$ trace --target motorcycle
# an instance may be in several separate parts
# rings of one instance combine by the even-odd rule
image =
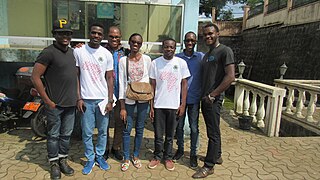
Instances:
[[[45,111],[44,104],[38,92],[33,86],[31,79],[31,75],[34,67],[21,67],[16,73],[18,89],[8,90],[0,87],[0,132],[3,132],[7,130],[14,129],[19,121],[29,122],[32,130],[36,136],[45,138],[47,135],[47,118],[44,112]],[[81,137],[80,113],[77,110],[76,114],[73,134],[71,135],[74,137]],[[9,96],[6,94],[10,94]]]
[[[18,69],[16,73],[17,84],[17,88],[8,89],[6,88],[0,88],[0,124],[1,126],[0,131],[3,132],[19,127],[22,124],[28,124],[30,119],[28,117],[24,118],[23,117],[24,112],[22,108],[26,102],[32,100],[33,97],[30,95],[29,90],[33,87],[32,83],[30,79],[32,71],[32,67],[23,67]]]
[[[46,127],[47,127],[47,123],[46,116],[44,112],[44,105],[42,100],[39,94],[35,88],[31,88],[30,93],[30,94],[33,98],[32,101],[26,102],[23,108],[25,111],[23,118],[27,118],[31,117],[30,120],[30,125],[32,130],[36,136],[41,137],[46,137],[47,132]]]

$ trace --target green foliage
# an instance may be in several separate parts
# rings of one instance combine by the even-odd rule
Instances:
[[[231,10],[230,9],[228,10],[224,10],[222,9],[220,13],[220,19],[224,21],[231,20],[233,19],[233,14]]]
[[[252,7],[254,7],[256,4],[263,3],[263,0],[200,0],[200,5],[199,12],[200,14],[205,13],[206,17],[207,16],[212,13],[212,7],[215,7],[216,9],[216,18],[222,15],[222,19],[224,20],[228,20],[233,19],[232,11],[230,10],[225,11],[221,9],[229,2],[235,4],[239,3],[244,4],[246,4]],[[231,16],[230,14],[231,11]]]
[[[233,110],[234,106],[233,97],[229,96],[225,96],[223,106],[226,110]]]

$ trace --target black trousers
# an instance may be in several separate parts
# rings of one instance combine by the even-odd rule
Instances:
[[[154,143],[155,145],[154,158],[160,160],[162,159],[167,160],[172,160],[173,155],[172,154],[173,140],[175,131],[178,121],[176,113],[178,111],[175,109],[159,109],[155,108],[154,111],[154,122],[153,122],[155,137]],[[165,140],[163,137],[164,133],[165,135]]]
[[[221,98],[217,99],[212,103],[208,103],[204,101],[202,101],[201,108],[203,116],[205,121],[207,132],[208,143],[207,152],[205,159],[204,165],[211,168],[215,165],[218,158],[221,157],[221,143],[220,122],[220,112],[222,105],[222,99],[224,98]]]

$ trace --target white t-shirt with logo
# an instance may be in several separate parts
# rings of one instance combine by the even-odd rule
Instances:
[[[186,61],[178,57],[174,57],[170,60],[165,60],[162,56],[152,61],[150,69],[150,75],[149,73],[150,78],[156,80],[156,86],[154,102],[154,108],[178,109],[180,105],[181,83],[182,79],[189,78],[190,74]]]
[[[105,48],[101,46],[96,49],[89,47],[86,43],[86,45],[79,48],[74,49],[74,54],[76,61],[76,66],[80,68],[80,91],[82,99],[104,99],[108,98],[108,87],[106,77],[106,71],[110,71],[113,70],[113,57],[111,53]]]

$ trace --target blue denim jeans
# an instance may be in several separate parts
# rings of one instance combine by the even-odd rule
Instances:
[[[202,101],[201,106],[201,108],[204,119],[206,126],[207,132],[208,144],[207,151],[204,163],[204,166],[208,167],[212,167],[215,165],[218,158],[221,157],[221,143],[220,122],[220,109],[221,111],[223,97],[219,97],[221,98],[217,99],[212,103],[207,103],[206,101]]]
[[[187,112],[189,122],[189,126],[191,131],[190,138],[191,139],[190,156],[196,156],[197,154],[197,145],[199,134],[199,109],[200,105],[199,103],[197,104],[187,104],[185,113],[181,118],[180,116],[176,131],[177,140],[178,150],[182,152],[184,152],[184,132],[185,118]]]
[[[70,137],[72,133],[74,124],[75,116],[75,107],[58,107],[58,106],[54,109],[50,109],[46,104],[45,106],[45,113],[47,117],[47,130],[48,134],[47,139],[47,147],[48,157],[49,161],[54,161],[59,159],[59,157],[67,157],[69,151]]]
[[[107,129],[109,118],[109,114],[106,114],[104,117],[101,113],[99,108],[98,103],[102,101],[103,100],[91,100],[85,99],[84,102],[86,109],[81,119],[82,133],[82,137],[85,148],[85,155],[89,162],[90,161],[94,161],[96,155],[97,156],[103,156],[105,152],[106,148],[107,140]],[[95,147],[96,154],[94,151],[93,139],[92,139],[95,126],[98,130],[98,134],[97,143]]]
[[[126,104],[127,118],[127,124],[123,131],[123,144],[124,160],[129,160],[130,152],[130,134],[133,127],[133,121],[135,109],[136,106],[137,108],[137,116],[135,126],[135,132],[134,147],[133,156],[135,157],[139,157],[140,148],[142,143],[145,121],[147,115],[149,103],[137,103],[133,105]]]

